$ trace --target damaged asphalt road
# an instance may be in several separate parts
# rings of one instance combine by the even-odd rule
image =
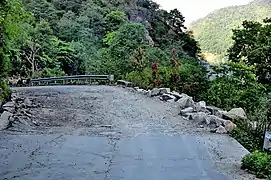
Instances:
[[[53,179],[64,180],[148,180],[239,180],[252,178],[239,169],[241,157],[247,153],[245,149],[230,137],[224,135],[210,134],[178,115],[179,111],[177,104],[164,103],[157,99],[148,97],[135,93],[130,90],[112,86],[56,86],[54,87],[40,87],[18,88],[13,89],[15,96],[24,97],[29,97],[34,103],[39,104],[38,108],[30,109],[31,118],[24,119],[0,133],[0,179],[37,180]]]

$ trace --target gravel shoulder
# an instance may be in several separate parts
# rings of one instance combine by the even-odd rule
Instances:
[[[192,137],[196,139],[198,143],[205,147],[212,160],[219,171],[234,180],[242,180],[257,179],[253,176],[248,174],[240,169],[240,161],[243,156],[248,153],[236,140],[226,135],[210,134],[206,129],[201,128],[189,121],[183,119],[179,114],[178,103],[172,103],[162,102],[157,98],[152,98],[133,92],[132,90],[114,86],[55,86],[51,87],[38,87],[12,88],[15,95],[21,97],[29,97],[34,103],[42,105],[37,108],[30,109],[32,117],[27,119],[0,133],[0,141],[6,141],[4,136],[30,136],[39,137],[43,135],[50,135],[54,137],[65,136],[79,136],[83,137],[88,136],[100,138],[107,138],[114,145],[115,141],[121,139],[131,139],[139,137],[155,137],[159,136],[188,138]]]

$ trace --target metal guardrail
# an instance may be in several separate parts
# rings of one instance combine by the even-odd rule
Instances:
[[[37,84],[40,85],[44,83],[48,83],[47,84],[54,82],[54,83],[61,82],[64,84],[67,82],[72,81],[80,81],[85,80],[86,83],[88,79],[89,80],[106,80],[111,82],[114,81],[114,75],[76,75],[78,76],[73,76],[55,77],[45,78],[31,79],[29,83],[32,86]]]

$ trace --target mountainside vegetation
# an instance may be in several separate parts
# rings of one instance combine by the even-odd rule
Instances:
[[[151,59],[164,63],[169,56],[171,48],[177,48],[179,54],[183,57],[196,57],[199,50],[197,43],[189,33],[185,31],[184,22],[184,18],[180,12],[176,9],[169,12],[159,9],[159,5],[149,0],[135,0],[133,1],[121,0],[114,1],[110,0],[38,0],[3,0],[1,7],[1,58],[0,67],[2,76],[11,76],[38,77],[93,73],[111,73],[119,77],[129,72],[131,64],[130,61],[133,54],[136,49],[143,46],[149,50],[159,52],[165,54],[164,59]]]
[[[267,17],[271,17],[271,0],[256,0],[246,5],[228,7],[217,10],[207,16],[192,23],[189,28],[193,31],[196,39],[199,43],[203,54],[207,60],[211,63],[215,64],[219,64],[228,61],[227,52],[228,48],[232,45],[233,41],[231,38],[233,34],[232,29],[237,29],[235,28],[241,27],[243,21],[256,21],[262,23],[262,20]]]

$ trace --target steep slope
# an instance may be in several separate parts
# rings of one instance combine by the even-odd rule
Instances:
[[[238,6],[233,6],[217,10],[205,17],[194,22],[190,25],[190,29],[194,31],[195,38],[198,40],[200,45],[201,45],[202,51],[208,61],[214,63],[219,63],[226,60],[225,56],[228,48],[229,48],[232,42],[231,38],[232,34],[232,29],[238,28],[242,23],[245,20],[261,21],[267,17],[271,17],[271,0],[256,0],[246,5]]]

